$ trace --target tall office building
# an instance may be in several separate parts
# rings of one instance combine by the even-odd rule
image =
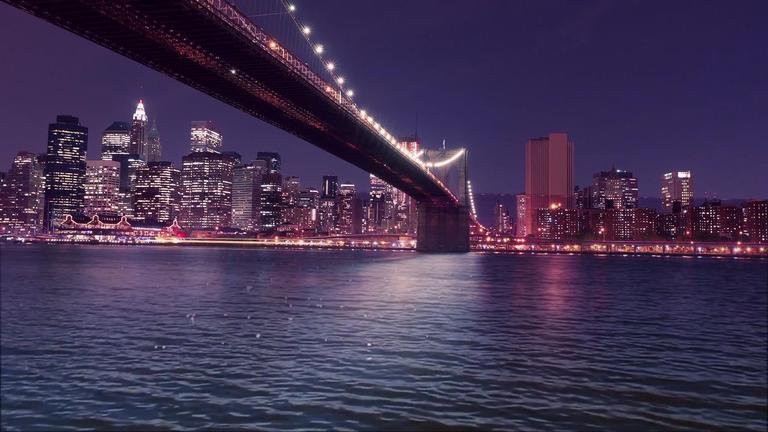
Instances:
[[[262,175],[260,190],[260,229],[263,231],[272,231],[282,224],[283,220],[282,212],[283,208],[282,197],[282,175],[278,172],[272,172],[271,166],[267,166],[267,173]]]
[[[339,216],[338,212],[337,197],[339,189],[338,176],[323,176],[318,213],[318,230],[323,233],[333,234],[338,232],[338,222]]]
[[[81,125],[77,117],[66,115],[58,115],[55,123],[50,124],[48,130],[48,137],[47,152],[43,159],[44,163],[45,185],[44,216],[45,227],[49,229],[69,215],[81,214],[84,209],[84,188],[86,169],[86,157],[88,137],[88,128]]]
[[[113,160],[113,155],[128,154],[131,144],[131,126],[128,122],[115,121],[102,133],[101,150],[103,160]]]
[[[166,225],[170,223],[179,215],[182,196],[181,171],[170,162],[164,161],[150,162],[137,170],[133,196],[133,215],[135,219],[144,221],[148,223]]]
[[[366,232],[373,233],[385,233],[389,231],[392,219],[395,212],[394,206],[393,193],[394,188],[382,180],[370,173],[369,180],[369,198],[365,213],[365,219]]]
[[[256,160],[260,160],[265,162],[267,167],[267,173],[272,174],[281,173],[281,157],[278,153],[272,152],[257,152]]]
[[[357,234],[361,233],[361,209],[360,201],[358,197],[355,185],[350,183],[341,183],[338,188],[337,200],[338,218],[338,228],[335,230],[344,235]]]
[[[118,212],[119,215],[133,216],[133,193],[136,181],[138,170],[147,164],[138,154],[113,154],[112,159],[120,163],[120,190],[119,188],[120,202]]]
[[[130,134],[130,143],[128,151],[129,154],[138,154],[142,160],[147,161],[147,121],[148,121],[144,105],[142,99],[138,103],[132,119]]]
[[[683,208],[688,207],[692,204],[693,196],[692,176],[691,171],[678,171],[674,172],[666,173],[662,176],[661,191],[663,209],[665,213],[671,213],[678,207]],[[675,204],[678,203],[676,207]]]
[[[33,231],[42,225],[42,209],[44,194],[44,179],[42,166],[39,162],[36,154],[30,152],[22,151],[16,155],[9,170],[0,187],[0,224],[14,230]]]
[[[588,208],[611,209],[611,208],[622,209],[636,208],[638,201],[638,184],[637,180],[630,171],[623,170],[619,170],[614,167],[609,171],[603,171],[594,174],[593,178],[591,207],[583,207]]]
[[[223,137],[212,121],[191,121],[190,138],[190,146],[192,152],[220,152],[222,148]]]
[[[512,228],[511,225],[511,220],[509,211],[507,207],[498,201],[494,207],[494,228],[497,233],[505,234],[510,232]]]
[[[320,195],[320,191],[314,188],[309,188],[300,192],[297,201],[297,214],[296,219],[290,222],[297,225],[297,226],[300,231],[315,231],[317,227],[318,211]]]
[[[260,214],[261,178],[265,171],[266,165],[262,162],[261,164],[255,163],[239,165],[234,168],[233,175],[232,210],[232,227],[248,231],[259,231],[261,215]]]
[[[532,233],[530,225],[527,224],[528,210],[529,212],[528,196],[525,194],[518,194],[515,196],[516,200],[516,229],[515,236],[519,238],[524,238]]]
[[[88,160],[86,168],[84,204],[85,208],[85,214],[89,216],[102,215],[118,215],[120,208],[120,162],[111,160]]]
[[[162,160],[162,149],[159,132],[156,120],[153,120],[152,125],[149,130],[148,134],[147,143],[147,162],[158,162]]]
[[[564,209],[569,209],[573,207],[574,175],[573,171],[574,161],[574,145],[566,133],[552,133],[547,137],[535,138],[528,141],[526,145],[525,160],[525,193],[528,197],[528,203],[525,220],[527,233],[533,233],[536,220],[536,210],[541,209],[548,209],[552,206],[559,206]]]
[[[300,191],[300,178],[296,176],[289,176],[284,179],[283,186],[284,203],[288,206],[293,206],[297,204],[298,199]]]
[[[218,153],[202,151],[197,151],[182,157],[182,203],[179,221],[183,227],[194,229],[220,229],[230,226],[232,214],[232,183],[235,160],[229,156]]]

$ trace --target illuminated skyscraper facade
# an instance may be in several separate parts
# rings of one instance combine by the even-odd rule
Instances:
[[[753,200],[744,204],[743,208],[744,216],[744,233],[751,242],[768,243],[768,200]]]
[[[181,172],[178,168],[174,167],[171,162],[160,161],[158,162],[150,162],[137,170],[133,196],[133,218],[149,223],[167,225],[179,216],[182,197]]]
[[[662,176],[661,191],[663,209],[665,213],[672,213],[675,209],[675,203],[677,202],[679,207],[683,208],[691,206],[693,198],[693,188],[691,171],[676,171],[667,173]]]
[[[182,203],[179,222],[185,228],[210,230],[225,228],[231,226],[232,208],[232,183],[235,160],[231,157],[219,153],[199,151],[182,157]]]
[[[638,184],[637,180],[630,171],[619,170],[614,167],[609,171],[604,171],[594,174],[593,178],[591,207],[583,207],[588,208],[611,209],[611,208],[622,209],[636,208],[638,205]]]
[[[338,176],[323,176],[318,215],[318,231],[324,233],[333,234],[338,233],[338,221],[339,217],[337,201],[337,197],[339,189]]]
[[[256,163],[239,165],[234,168],[233,175],[232,212],[232,227],[248,231],[258,231],[260,227],[260,222],[261,218],[260,213],[261,180],[267,166],[263,163]]]
[[[192,152],[212,152],[217,153],[221,151],[223,139],[222,135],[218,130],[213,121],[191,121],[190,140],[190,147]]]
[[[144,105],[142,100],[140,100],[134,113],[132,119],[130,134],[130,142],[128,154],[137,154],[142,160],[147,161],[147,125],[148,119],[146,114]]]
[[[350,183],[341,183],[338,188],[337,199],[338,222],[335,230],[340,234],[346,235],[357,234],[361,233],[361,206],[357,194],[355,185]]]
[[[66,216],[80,214],[84,211],[84,189],[86,169],[86,158],[88,135],[88,128],[81,125],[77,117],[65,115],[58,115],[55,123],[49,124],[47,151],[44,160],[45,186],[44,219],[46,228],[53,228],[56,222],[63,220]]]
[[[84,205],[85,207],[85,214],[89,216],[100,215],[118,215],[120,208],[120,162],[109,160],[88,160],[86,168]]]
[[[44,179],[42,166],[39,162],[36,154],[30,152],[22,151],[16,155],[11,166],[0,187],[0,223],[3,227],[2,231],[14,231],[33,232],[42,225],[42,210],[44,195]]]
[[[564,209],[573,209],[574,173],[574,145],[566,133],[551,133],[548,137],[536,138],[529,140],[526,145],[525,160],[525,193],[528,197],[528,206],[525,220],[527,233],[533,232],[535,223],[537,209],[547,209],[554,205]]]
[[[281,157],[278,153],[272,152],[257,152],[256,160],[260,160],[265,162],[267,169],[266,173],[273,174],[277,173],[281,173]]]
[[[282,197],[282,177],[280,173],[271,171],[268,165],[266,174],[262,175],[260,189],[260,230],[269,232],[277,229],[283,222],[282,212],[283,208]]]
[[[152,125],[149,130],[147,140],[147,162],[158,162],[162,160],[162,147],[161,145],[159,131],[157,127],[157,122],[153,120]]]
[[[102,134],[101,146],[102,160],[114,160],[113,156],[120,155],[129,154],[131,143],[131,125],[125,122],[117,121],[111,124]]]

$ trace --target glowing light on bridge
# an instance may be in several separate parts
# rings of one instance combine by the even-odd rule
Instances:
[[[314,49],[317,54],[322,54],[324,51],[324,46],[321,44],[317,44]]]
[[[425,163],[425,166],[430,167],[441,167],[449,164],[453,162],[463,155],[465,153],[465,149],[460,149],[460,150],[450,157],[444,160],[436,162],[429,162]]]
[[[288,4],[287,7],[288,11],[291,12],[295,12],[296,10],[296,6],[292,4]]]
[[[338,77],[337,76],[336,81],[339,85],[343,85],[345,81],[346,80],[342,77]]]
[[[346,91],[346,95],[349,97],[353,97],[354,95],[354,91],[351,89],[350,89]]]
[[[330,71],[333,71],[335,68],[335,64],[332,62],[330,62],[326,64],[326,69]]]
[[[302,31],[305,35],[309,35],[311,32],[311,28],[308,26],[304,26],[302,30]]]

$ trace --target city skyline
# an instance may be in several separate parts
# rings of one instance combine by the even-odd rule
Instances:
[[[522,142],[555,131],[567,132],[575,142],[575,184],[587,185],[594,170],[614,165],[633,171],[640,181],[640,196],[657,196],[658,175],[678,168],[696,172],[698,196],[730,198],[760,198],[765,194],[761,185],[768,183],[764,157],[741,158],[742,154],[764,155],[765,132],[754,129],[762,110],[751,88],[763,89],[755,79],[767,65],[761,58],[747,70],[730,71],[701,57],[704,48],[727,52],[727,58],[737,62],[746,62],[763,34],[745,3],[727,11],[746,24],[737,32],[724,35],[724,18],[716,16],[714,8],[704,7],[696,19],[680,16],[686,7],[671,4],[663,7],[660,34],[671,35],[674,16],[688,21],[687,30],[701,36],[701,40],[679,39],[685,57],[671,61],[670,55],[660,51],[660,35],[647,40],[622,33],[630,53],[617,55],[617,64],[594,58],[594,51],[602,48],[599,30],[576,29],[588,40],[576,44],[575,49],[594,62],[577,68],[573,86],[596,90],[590,103],[563,88],[556,73],[554,89],[539,85],[537,94],[525,93],[514,80],[512,89],[523,96],[504,103],[493,97],[485,108],[473,105],[467,93],[487,94],[489,83],[474,81],[456,87],[466,108],[439,102],[442,96],[434,94],[445,85],[420,85],[430,69],[423,60],[413,59],[409,50],[385,49],[387,54],[404,56],[414,66],[408,70],[419,79],[406,83],[393,72],[387,74],[387,89],[356,69],[357,43],[382,44],[382,36],[372,32],[361,42],[329,41],[356,80],[360,101],[390,115],[389,121],[400,135],[411,133],[417,129],[424,145],[435,149],[445,137],[449,146],[468,146],[474,186],[477,192],[514,193],[522,191],[523,151]],[[124,107],[144,98],[149,119],[157,118],[164,147],[164,160],[178,161],[188,148],[183,125],[194,119],[207,118],[216,120],[232,149],[250,161],[256,152],[268,149],[283,154],[288,163],[286,171],[316,178],[332,172],[363,186],[367,174],[300,141],[141,66],[3,5],[0,9],[0,31],[13,32],[16,28],[34,29],[25,49],[7,43],[1,53],[19,67],[2,72],[3,82],[26,83],[46,73],[26,52],[37,53],[55,43],[60,49],[51,56],[66,55],[75,59],[55,76],[37,80],[33,91],[23,97],[17,91],[25,85],[8,86],[7,91],[15,103],[4,105],[0,114],[12,124],[27,126],[10,131],[7,140],[0,144],[0,157],[9,163],[18,149],[33,149],[45,137],[28,126],[38,117],[42,123],[56,114],[71,113],[93,130],[101,130],[116,120],[128,121]],[[642,80],[654,85],[647,96],[654,101],[670,92],[680,97],[667,114],[647,112],[649,102],[630,89],[614,95],[610,91],[622,78],[621,69],[641,59],[651,63],[665,61],[665,67],[682,72],[685,59],[697,66],[695,80],[665,82],[651,70]],[[611,19],[625,20],[633,7],[590,3],[552,12],[555,28],[568,28],[565,11],[594,17],[594,22],[606,26]],[[330,27],[348,13],[377,26],[394,11],[383,5],[381,16],[369,13],[364,5],[345,5],[347,10],[338,17],[310,3],[300,5],[306,17]],[[594,68],[618,74],[599,92],[588,73]],[[438,23],[454,23],[458,6],[448,3],[437,15]],[[743,167],[727,177],[719,175],[718,167],[725,161]],[[543,37],[538,48],[544,61],[553,61],[546,48],[556,41]],[[538,17],[550,7],[526,5],[520,12]],[[442,69],[452,71],[446,79],[470,66],[441,62]],[[424,37],[415,39],[422,48],[433,42],[442,54],[448,47]],[[531,84],[533,72],[514,71],[517,80]],[[700,100],[699,87],[725,93]],[[490,176],[500,165],[511,167],[509,176]],[[719,42],[713,45],[712,36],[701,35],[705,28],[718,30]],[[713,77],[733,84],[725,88],[711,84]],[[490,11],[479,10],[480,20],[491,21]],[[415,5],[418,13],[426,13],[429,3]],[[621,101],[626,111],[606,109]],[[89,68],[80,68],[77,58],[88,59]],[[557,101],[571,108],[545,108]],[[742,152],[731,152],[733,141],[738,141]],[[640,50],[643,55],[633,61],[629,54]],[[97,138],[91,134],[90,151],[97,145]],[[508,29],[525,36],[525,27]],[[391,42],[403,49],[400,36]],[[675,117],[679,124],[670,124],[670,115],[681,114]],[[518,111],[526,106],[536,108],[522,114]],[[414,35],[423,35],[424,30],[413,29]],[[500,67],[512,61],[504,57]],[[72,86],[75,76],[83,81]],[[628,124],[617,131],[616,123]],[[514,6],[501,4],[506,11]],[[459,112],[466,115],[456,122]],[[443,114],[436,107],[447,109]]]

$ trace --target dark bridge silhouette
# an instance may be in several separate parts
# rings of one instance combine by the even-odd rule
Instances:
[[[2,0],[12,5],[154,69],[292,134],[386,181],[419,202],[418,249],[428,251],[468,251],[469,216],[465,195],[460,200],[423,162],[400,146],[395,138],[332,83],[328,82],[226,0]]]

